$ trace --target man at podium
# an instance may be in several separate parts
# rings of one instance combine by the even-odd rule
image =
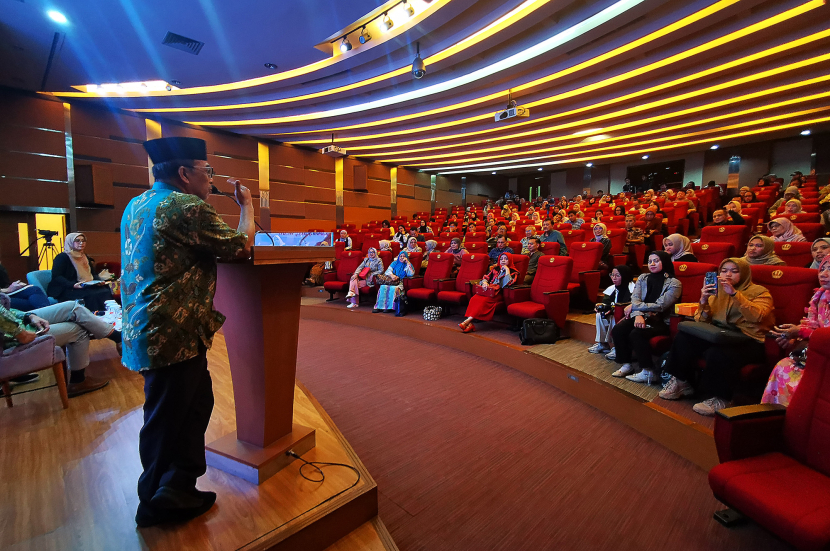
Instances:
[[[238,230],[230,228],[206,201],[210,192],[213,170],[207,162],[206,145],[202,139],[180,137],[151,140],[143,144],[153,163],[154,187],[129,202],[121,223],[122,242],[123,364],[129,369],[141,372],[145,381],[144,424],[139,435],[139,452],[143,470],[138,482],[139,503],[135,521],[140,528],[165,522],[188,520],[206,512],[215,503],[216,493],[196,490],[196,479],[206,472],[204,436],[214,404],[211,378],[207,368],[206,351],[226,318],[213,307],[217,276],[217,259],[228,260],[249,256],[255,233],[251,192],[237,180],[229,180],[235,187],[235,198],[241,209]]]

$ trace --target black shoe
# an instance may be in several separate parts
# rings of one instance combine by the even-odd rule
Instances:
[[[135,519],[137,526],[141,528],[154,526],[163,523],[184,522],[197,517],[207,512],[214,504],[216,500],[216,494],[213,492],[203,492],[195,491],[199,494],[203,495],[202,503],[196,507],[168,509],[157,508],[150,504],[140,503],[138,507]]]
[[[31,373],[29,374],[23,375],[13,378],[9,380],[11,386],[33,383],[40,379],[40,375],[36,373]]]
[[[372,310],[372,313],[380,313],[384,311],[380,309],[376,309],[376,308]]]
[[[205,492],[194,489],[187,491],[174,488],[167,486],[161,486],[152,497],[149,504],[156,509],[185,509],[199,507],[205,499],[211,499],[215,501],[217,495],[213,492]]]

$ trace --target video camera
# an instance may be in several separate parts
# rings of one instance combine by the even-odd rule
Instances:
[[[38,230],[38,234],[43,237],[46,242],[51,243],[53,238],[59,234],[59,232],[51,230]]]

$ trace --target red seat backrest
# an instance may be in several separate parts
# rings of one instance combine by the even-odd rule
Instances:
[[[773,298],[775,307],[775,324],[785,323],[796,324],[804,317],[805,310],[814,291],[818,284],[818,270],[807,268],[785,266],[751,265],[753,283],[766,287],[769,291]]]
[[[512,239],[508,241],[508,247],[510,247],[514,252],[515,253],[521,253],[522,248],[522,244],[521,241],[517,240],[512,240]]]
[[[627,231],[624,229],[616,229],[608,229],[608,236],[611,242],[611,249],[610,254],[622,254],[626,243]]]
[[[460,237],[460,233],[458,232],[440,232],[439,237],[448,239],[448,240],[456,237]]]
[[[465,242],[465,248],[471,253],[482,253],[487,254],[488,250],[488,245],[484,242]]]
[[[512,254],[511,257],[515,269],[519,272],[519,276],[517,280],[517,284],[522,284],[525,276],[526,276],[529,264],[529,257],[524,255],[518,254]]]
[[[536,275],[534,277],[531,288],[531,300],[539,304],[544,304],[544,292],[566,290],[573,270],[573,259],[569,257],[565,257],[550,255],[544,255],[538,259]]]
[[[795,224],[799,225],[799,229],[801,223],[820,223],[820,214],[816,213],[810,213],[803,212],[795,214],[784,214],[775,217],[785,217]]]
[[[733,257],[737,254],[736,253],[734,245],[730,243],[713,242],[709,243],[700,242],[691,244],[694,255],[699,261],[697,262],[713,264],[718,266],[723,259]]]
[[[487,237],[485,232],[472,232],[468,231],[465,235],[465,243],[474,242],[486,242]]]
[[[807,267],[812,263],[813,259],[811,250],[812,246],[812,241],[807,241],[803,242],[774,242],[775,253],[789,266],[798,267]]]
[[[565,230],[561,231],[568,251],[570,251],[573,245],[572,243],[585,241],[585,231],[580,229],[578,230]]]
[[[706,272],[717,271],[718,266],[714,264],[695,262],[674,262],[675,277],[682,283],[682,294],[679,302],[684,303],[700,302],[701,292]]]
[[[745,250],[748,239],[749,228],[744,225],[737,225],[733,226],[707,226],[701,229],[700,242],[725,242],[733,244],[736,252]]]
[[[827,445],[830,441],[830,421],[827,414],[827,404],[830,399],[830,329],[818,329],[811,335],[806,365],[797,390],[793,395],[784,420],[784,438],[787,450],[793,458],[825,475],[830,477],[830,450]]]
[[[368,238],[364,237],[364,240],[361,248],[364,254],[368,252],[369,248],[375,247],[373,248],[379,249],[379,239],[375,238]]]
[[[821,223],[808,223],[799,223],[797,227],[801,230],[806,240],[811,243],[823,235],[824,231]]]
[[[335,254],[335,259],[339,261],[345,248],[345,243],[340,241],[336,241],[334,242]]]
[[[573,260],[573,266],[570,281],[574,283],[580,283],[579,273],[586,271],[597,270],[600,262],[604,244],[595,242],[576,242],[572,247],[568,246],[568,254]]]
[[[741,214],[744,218],[747,224],[753,225],[753,226],[758,224],[762,213],[761,209],[753,208],[742,208]]]
[[[391,244],[392,252],[396,257],[398,253],[399,254],[403,247],[400,242],[396,241],[392,241]]]
[[[379,251],[379,256],[382,262],[384,269],[388,268],[391,263],[395,259],[397,255],[391,251]]]
[[[560,249],[560,244],[556,242],[543,242],[539,250],[545,255],[559,255]]]
[[[445,279],[449,277],[454,263],[454,257],[450,254],[442,252],[434,252],[429,255],[429,260],[423,278],[424,287],[432,289],[435,289],[434,281],[437,279]]]
[[[361,250],[352,250],[348,251],[344,251],[341,256],[336,269],[337,280],[343,282],[348,282],[351,276],[360,263],[363,261],[364,255]]]
[[[485,253],[466,254],[462,255],[462,260],[457,277],[455,288],[457,292],[466,292],[466,283],[470,281],[481,279],[487,272],[489,267],[489,256]]]
[[[415,270],[416,277],[420,272],[421,267],[421,263],[423,259],[423,252],[414,252],[409,254],[409,259]]]

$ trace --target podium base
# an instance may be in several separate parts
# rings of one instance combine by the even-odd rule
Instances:
[[[237,440],[237,431],[230,433],[206,445],[206,461],[208,465],[258,485],[272,476],[296,459],[286,455],[287,450],[292,450],[298,455],[302,455],[315,447],[316,442],[315,429],[294,423],[290,433],[266,447],[262,448]]]

